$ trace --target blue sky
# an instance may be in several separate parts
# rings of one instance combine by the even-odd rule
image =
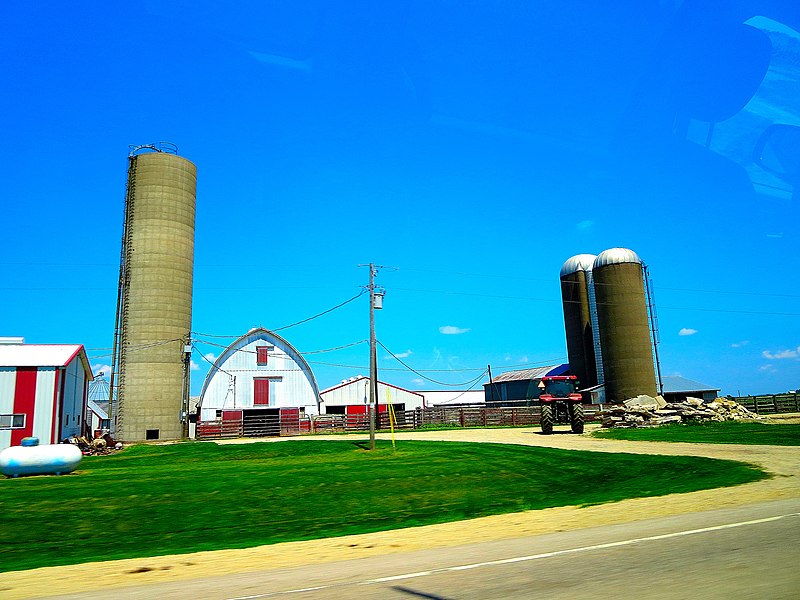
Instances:
[[[128,145],[170,140],[198,169],[194,326],[202,354],[217,355],[220,347],[254,326],[278,328],[326,310],[358,294],[369,276],[362,263],[386,265],[376,280],[388,293],[376,325],[380,342],[425,376],[454,385],[472,380],[490,363],[493,371],[566,361],[558,272],[571,255],[620,246],[633,248],[651,267],[659,316],[662,370],[721,387],[724,393],[768,393],[797,389],[800,378],[800,285],[796,276],[799,196],[790,177],[768,172],[751,159],[759,137],[770,124],[800,125],[800,17],[791,2],[775,2],[768,14],[698,2],[641,2],[618,9],[598,1],[567,9],[561,2],[504,3],[443,1],[433,3],[243,2],[220,8],[217,3],[144,1],[133,7],[108,2],[4,3],[0,8],[0,126],[0,191],[3,213],[0,247],[0,335],[24,336],[29,343],[84,343],[95,366],[107,365],[113,330]],[[280,333],[303,353],[345,346],[368,338],[368,302],[364,296],[327,315]],[[368,346],[364,343],[308,356],[321,388],[368,371]],[[413,389],[437,388],[380,351],[381,379]],[[191,388],[197,394],[208,365],[198,352]]]

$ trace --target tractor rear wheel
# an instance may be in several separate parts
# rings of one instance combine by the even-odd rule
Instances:
[[[578,403],[575,403],[570,405],[570,415],[571,429],[573,433],[580,434],[584,432],[584,409],[582,404]]]
[[[540,422],[543,435],[544,434],[551,434],[553,430],[553,407],[549,404],[541,404],[541,417]]]

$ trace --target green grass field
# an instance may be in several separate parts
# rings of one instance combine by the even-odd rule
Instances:
[[[555,506],[604,503],[630,497],[651,496],[740,484],[768,476],[760,470],[740,463],[700,458],[595,453],[508,445],[401,441],[394,452],[388,442],[381,442],[373,453],[352,440],[307,441],[218,446],[211,443],[135,446],[113,456],[85,458],[77,472],[67,476],[34,477],[0,480],[0,571],[89,561],[232,548],[384,530]]]
[[[594,432],[594,436],[609,439],[640,441],[659,441],[731,444],[795,446],[800,444],[800,424],[771,424],[729,421],[727,422],[713,422],[690,424],[673,424],[650,428],[604,429]]]

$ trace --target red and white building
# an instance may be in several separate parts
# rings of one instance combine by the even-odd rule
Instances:
[[[24,437],[33,436],[38,437],[41,444],[57,443],[70,436],[81,435],[86,427],[88,387],[93,375],[83,345],[47,345],[14,343],[10,344],[0,344],[0,449],[19,444]]]
[[[327,414],[362,415],[368,414],[369,400],[369,388],[370,378],[363,376],[358,376],[344,381],[340,384],[329,388],[320,392],[322,413]],[[377,387],[377,399],[379,412],[385,412],[390,403],[396,412],[412,410],[425,407],[425,397],[420,393],[404,389],[378,380]]]
[[[197,409],[199,416],[196,431],[197,437],[214,437],[220,435],[240,435],[249,436],[280,435],[301,430],[308,417],[319,413],[319,391],[313,372],[303,357],[289,342],[273,332],[259,327],[251,330],[228,346],[215,361],[205,379]]]

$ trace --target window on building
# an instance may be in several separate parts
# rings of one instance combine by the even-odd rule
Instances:
[[[263,366],[267,365],[268,361],[268,354],[269,346],[256,346],[257,360],[257,366]]]
[[[25,414],[2,414],[0,417],[0,429],[19,429],[25,427]]]
[[[146,434],[145,436],[146,440],[155,440],[159,439],[160,430],[158,429],[148,429],[146,430]]]

